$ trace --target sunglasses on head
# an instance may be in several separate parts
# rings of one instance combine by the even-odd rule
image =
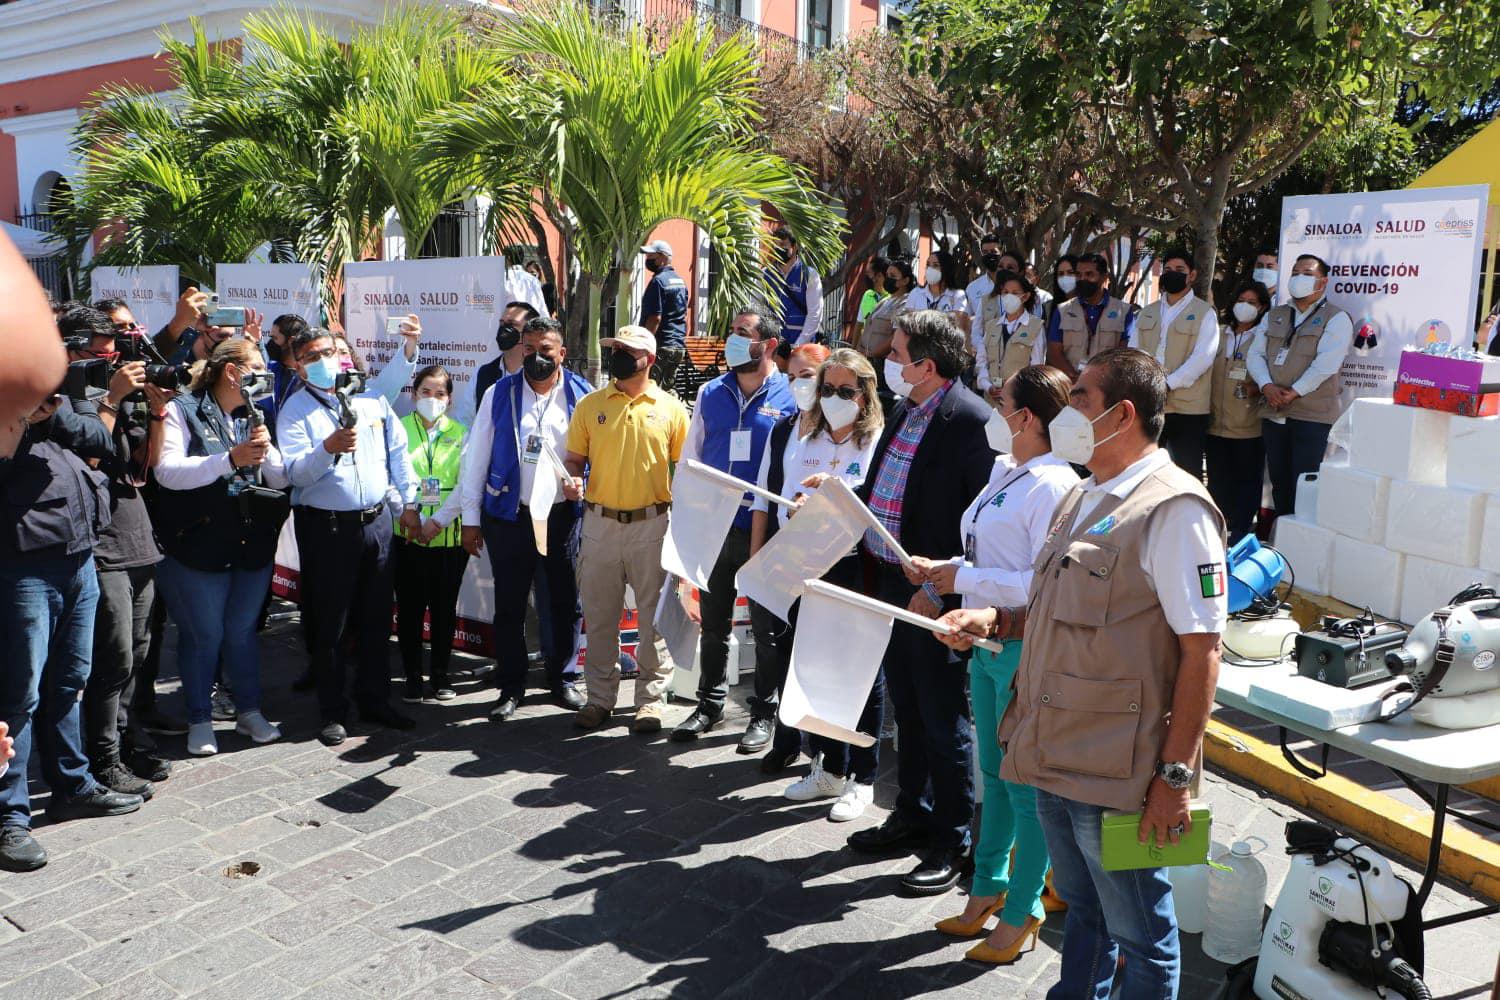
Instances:
[[[844,400],[849,401],[854,399],[858,396],[860,391],[857,387],[843,386],[835,387],[824,383],[819,389],[819,393],[822,398],[829,398],[835,395]]]

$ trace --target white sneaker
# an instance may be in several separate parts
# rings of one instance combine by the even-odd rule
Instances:
[[[236,725],[236,730],[239,734],[249,736],[256,744],[264,744],[278,740],[282,735],[278,727],[268,722],[260,711],[239,713]]]
[[[845,779],[828,773],[823,768],[821,755],[813,761],[810,773],[804,778],[792,784],[784,790],[784,797],[794,802],[803,802],[839,796],[842,791]]]
[[[190,724],[186,740],[187,752],[194,756],[207,756],[216,754],[218,750],[212,722]]]
[[[858,818],[873,801],[874,795],[874,784],[861,784],[851,778],[846,781],[843,791],[830,810],[829,819],[833,822],[844,822]]]

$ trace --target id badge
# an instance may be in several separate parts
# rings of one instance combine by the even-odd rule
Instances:
[[[442,503],[442,491],[440,479],[434,477],[423,477],[420,483],[419,504],[423,506],[434,506]]]
[[[745,430],[732,432],[730,438],[729,461],[734,462],[749,462],[751,455],[752,432]]]
[[[1289,357],[1290,347],[1284,347],[1277,354],[1273,363],[1279,367],[1285,365]]]
[[[528,464],[537,465],[542,447],[542,439],[538,434],[528,435],[523,456],[523,461]]]
[[[1241,362],[1237,362],[1230,365],[1227,371],[1227,377],[1233,382],[1243,382],[1246,378],[1248,373],[1246,364]]]
[[[965,535],[965,562],[970,565],[975,565],[977,562],[977,541],[974,533],[970,532]]]

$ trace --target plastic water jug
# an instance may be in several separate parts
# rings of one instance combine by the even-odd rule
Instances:
[[[1207,923],[1208,883],[1210,867],[1206,864],[1169,867],[1166,870],[1172,885],[1177,922],[1180,930],[1187,933],[1202,934]],[[1210,844],[1208,859],[1218,861],[1229,850],[1223,843],[1215,841]]]
[[[1267,876],[1263,865],[1254,857],[1251,843],[1236,840],[1227,854],[1217,860],[1219,867],[1209,868],[1207,918],[1202,944],[1204,955],[1226,964],[1235,964],[1258,954],[1261,943],[1262,918],[1267,889]]]

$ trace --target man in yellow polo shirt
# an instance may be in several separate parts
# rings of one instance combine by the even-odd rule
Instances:
[[[619,626],[627,583],[634,592],[639,616],[638,677],[635,688],[634,732],[645,733],[660,731],[662,697],[671,678],[672,665],[653,630],[656,607],[666,574],[661,565],[661,549],[667,526],[672,466],[680,457],[690,420],[684,405],[653,382],[649,373],[657,352],[655,336],[643,327],[627,325],[601,343],[613,348],[609,366],[613,381],[578,401],[568,428],[566,462],[571,479],[564,488],[569,499],[585,501],[582,537],[576,569],[587,634],[585,661],[587,704],[576,713],[575,725],[589,730],[599,727],[615,707],[618,685]],[[588,468],[586,488],[581,475]]]

